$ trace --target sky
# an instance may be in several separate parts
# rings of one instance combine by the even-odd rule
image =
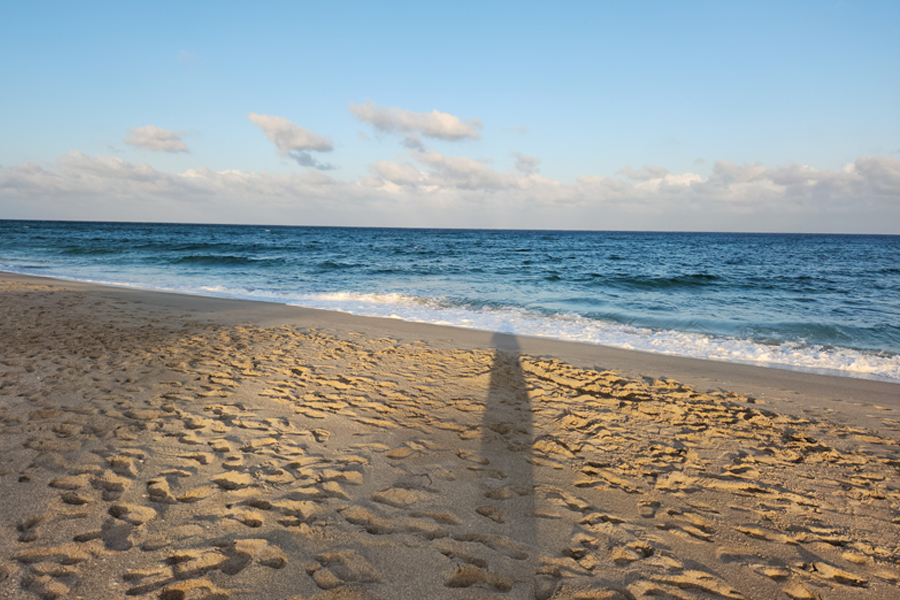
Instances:
[[[766,2],[329,2],[35,2],[7,3],[0,26],[0,218],[312,225],[617,230],[746,231],[900,234],[900,2]]]

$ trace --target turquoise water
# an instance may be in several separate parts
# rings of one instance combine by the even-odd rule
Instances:
[[[900,381],[900,236],[453,230],[281,227],[22,221],[0,221],[0,270],[149,289],[269,301],[370,315],[614,346],[668,354]]]

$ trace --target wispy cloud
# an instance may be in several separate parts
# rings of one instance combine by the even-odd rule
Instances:
[[[170,153],[189,152],[189,150],[181,138],[185,135],[185,131],[174,131],[165,129],[151,125],[134,128],[129,130],[129,134],[124,141],[131,146],[153,151]]]
[[[539,172],[539,168],[540,158],[529,156],[516,152],[512,152],[512,154],[516,159],[515,167],[519,171],[527,175]]]
[[[425,148],[420,136],[417,134],[413,133],[406,136],[402,142],[403,146],[411,150],[424,150]]]
[[[363,104],[350,103],[349,110],[359,118],[384,133],[404,133],[417,134],[432,138],[450,141],[466,139],[480,139],[481,120],[475,119],[465,121],[454,115],[440,112],[436,109],[431,112],[416,112],[396,107],[380,107],[370,100]]]
[[[336,167],[326,163],[321,163],[310,155],[308,151],[325,152],[333,151],[333,144],[330,139],[321,136],[294,123],[287,118],[270,115],[261,115],[249,112],[248,116],[251,121],[262,129],[266,136],[276,147],[280,155],[292,158],[302,166],[312,167],[322,170],[328,170]]]
[[[668,174],[668,170],[662,167],[657,167],[646,165],[641,169],[634,169],[630,166],[626,166],[618,172],[631,179],[645,181],[664,177]]]

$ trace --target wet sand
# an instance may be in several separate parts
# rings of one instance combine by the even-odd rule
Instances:
[[[534,598],[538,599],[897,598],[900,570],[900,385],[640,353],[266,304],[100,287],[4,274],[0,284],[0,598],[329,599]]]

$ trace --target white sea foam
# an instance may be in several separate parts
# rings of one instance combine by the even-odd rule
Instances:
[[[537,311],[512,307],[472,309],[402,294],[367,294],[348,292],[303,295],[279,294],[277,299],[271,292],[256,292],[245,290],[240,296],[249,299],[270,299],[298,306],[339,311],[357,315],[395,318],[407,321],[455,326],[472,329],[593,344],[662,354],[792,369],[855,377],[866,377],[900,381],[900,356],[886,356],[843,348],[829,348],[796,344],[771,345],[749,340],[667,330],[654,330],[589,319],[575,314],[546,315]],[[216,290],[232,296],[234,291]]]
[[[273,302],[304,307],[338,311],[356,315],[381,317],[519,335],[586,343],[670,355],[791,369],[854,377],[882,379],[900,382],[900,357],[862,352],[848,348],[813,346],[794,343],[766,344],[751,340],[666,330],[655,330],[590,319],[576,314],[559,314],[547,315],[537,311],[513,307],[495,307],[474,308],[398,293],[372,294],[345,292],[306,294],[290,290],[253,289],[218,285],[192,286],[186,282],[154,283],[58,277],[64,279],[151,290]]]

